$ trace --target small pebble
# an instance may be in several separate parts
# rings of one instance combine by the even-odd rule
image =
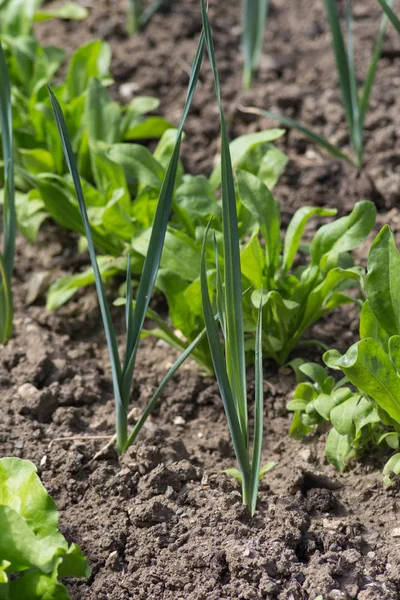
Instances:
[[[131,82],[127,82],[122,84],[119,88],[119,92],[122,98],[126,100],[130,100],[133,98],[134,94],[138,89],[138,87],[137,83]]]
[[[112,569],[113,570],[117,570],[119,561],[118,552],[116,551],[112,551],[114,552],[111,552],[106,561],[106,566]]]
[[[392,537],[400,537],[400,527],[399,527],[392,529]]]
[[[186,423],[185,419],[182,418],[184,417],[178,416],[174,418],[173,423],[176,425],[185,425]]]

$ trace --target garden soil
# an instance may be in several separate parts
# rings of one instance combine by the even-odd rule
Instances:
[[[87,266],[88,257],[77,254],[77,238],[47,223],[34,247],[18,239],[15,284],[16,319],[14,337],[0,353],[0,454],[32,459],[60,511],[60,526],[67,539],[79,543],[93,568],[90,580],[67,582],[72,600],[314,600],[321,594],[324,600],[397,600],[400,596],[399,482],[384,489],[381,472],[386,456],[364,458],[340,475],[324,459],[325,430],[301,443],[288,437],[290,421],[286,408],[296,382],[289,368],[265,364],[266,439],[262,459],[277,462],[261,483],[259,509],[252,520],[242,505],[239,486],[220,471],[235,464],[217,385],[189,360],[173,380],[137,442],[120,460],[112,449],[96,461],[90,460],[106,441],[86,438],[113,434],[113,399],[108,358],[95,293],[89,288],[56,313],[46,313],[39,283]],[[252,105],[292,115],[344,145],[347,139],[322,1],[298,0],[294,3],[273,1],[260,72],[251,92],[241,93],[240,32],[240,4],[209,3],[224,99],[232,137],[273,125],[257,116],[242,112],[241,107]],[[328,157],[291,131],[280,144],[292,159],[275,193],[281,202],[284,222],[303,204],[336,206],[342,215],[360,198],[373,199],[379,208],[378,227],[387,222],[399,230],[400,151],[397,136],[399,129],[400,41],[391,30],[385,44],[367,123],[366,167],[362,172]],[[86,40],[101,36],[111,43],[113,50],[114,95],[126,101],[134,94],[153,94],[161,99],[160,112],[176,124],[182,109],[190,66],[201,26],[197,0],[177,1],[156,16],[143,34],[130,40],[124,35],[123,2],[98,0],[86,3],[92,13],[85,23],[44,23],[38,30],[42,42],[73,49]],[[217,114],[210,69],[205,65],[186,131],[187,135],[182,157],[188,172],[209,174],[219,147]],[[132,404],[141,409],[176,356],[161,342],[148,338],[140,347]],[[357,337],[357,312],[351,309],[332,312],[308,334],[344,351]],[[379,10],[373,0],[355,1],[359,71],[365,72],[379,22]],[[122,332],[123,315],[114,309],[118,330]],[[109,288],[110,302],[115,296],[118,282]],[[367,244],[357,254],[365,262]],[[249,392],[252,399],[252,378],[249,372]]]

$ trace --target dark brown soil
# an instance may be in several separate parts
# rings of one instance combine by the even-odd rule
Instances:
[[[293,117],[318,131],[350,153],[347,128],[342,107],[323,2],[312,0],[297,0],[289,3],[284,0],[274,0],[271,5],[266,37],[259,75],[250,92],[241,93],[240,20],[240,1],[229,5],[215,1],[209,3],[225,109],[232,137],[278,124],[240,111],[240,106],[255,106]],[[124,20],[126,0],[80,0],[90,8],[90,16],[85,23],[43,24],[38,29],[43,43],[60,45],[71,52],[86,39],[103,38],[111,44],[113,51],[112,73],[115,79],[115,93],[126,102],[135,94],[153,94],[161,100],[161,112],[173,122],[178,123],[184,102],[189,73],[201,28],[201,18],[198,0],[170,0],[140,36],[129,38],[125,35]],[[400,149],[398,139],[400,73],[399,69],[400,39],[393,28],[389,26],[366,124],[366,144],[365,167],[361,175],[352,167],[332,159],[295,132],[289,133],[282,144],[293,160],[281,186],[281,199],[287,200],[290,206],[300,203],[327,204],[336,206],[353,205],[356,200],[365,197],[390,206],[399,200],[400,178]],[[183,159],[190,172],[209,173],[219,147],[219,128],[213,80],[209,66],[205,60],[201,79],[185,129],[188,137],[183,153]],[[373,0],[357,0],[354,4],[358,72],[362,81],[367,70],[380,22],[380,6]]]
[[[220,472],[235,463],[216,383],[202,377],[195,365],[188,362],[177,376],[135,446],[119,461],[114,452],[89,465],[90,460],[102,441],[58,440],[63,437],[104,436],[113,434],[113,401],[107,353],[95,296],[90,289],[54,315],[46,313],[41,299],[27,307],[26,296],[32,274],[78,267],[74,238],[47,224],[35,248],[19,239],[15,278],[16,314],[14,337],[0,355],[1,416],[0,421],[0,454],[27,457],[37,463],[44,483],[59,504],[62,533],[82,546],[94,570],[90,581],[69,583],[72,600],[281,600],[326,599],[396,600],[400,595],[398,524],[399,489],[383,489],[381,473],[383,457],[358,462],[342,476],[324,461],[324,433],[302,443],[291,440],[287,433],[290,420],[285,407],[296,382],[289,369],[265,365],[266,435],[263,459],[278,463],[261,484],[259,509],[254,519],[249,520],[236,484]],[[241,67],[239,61],[240,22],[239,7],[213,2],[210,7],[225,102],[230,119],[232,136],[262,128],[268,124],[238,110],[239,103],[275,108],[320,128],[334,139],[346,141],[346,131],[337,88],[322,2],[274,0],[272,6],[260,76],[252,92],[240,94]],[[389,32],[367,123],[366,169],[360,176],[349,166],[330,159],[292,132],[283,143],[292,160],[276,192],[287,217],[302,203],[336,205],[343,213],[360,197],[375,199],[380,207],[391,206],[389,214],[380,214],[378,223],[389,222],[398,231],[398,195],[400,168],[397,134],[399,121],[400,41]],[[161,112],[177,123],[182,108],[189,67],[201,25],[197,0],[178,1],[155,18],[143,34],[129,41],[123,33],[123,1],[91,1],[91,17],[83,24],[46,24],[39,29],[42,40],[72,49],[86,39],[101,35],[111,42],[114,52],[115,93],[122,95],[122,83],[135,82],[135,93],[150,93],[162,98]],[[218,146],[218,125],[210,71],[206,65],[188,128],[183,160],[191,172],[209,172]],[[173,359],[173,353],[161,343],[145,340],[140,349],[133,403],[142,407]],[[332,346],[346,348],[357,336],[357,314],[352,310],[336,312],[316,326],[313,333]],[[379,10],[373,0],[356,1],[356,23],[361,73],[378,25]],[[366,247],[358,255],[365,260]]]

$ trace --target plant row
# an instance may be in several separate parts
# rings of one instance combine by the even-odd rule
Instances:
[[[256,509],[259,480],[271,466],[261,464],[264,431],[263,361],[268,358],[280,365],[288,362],[295,347],[300,355],[302,345],[322,342],[302,337],[312,324],[333,309],[353,302],[361,308],[360,340],[343,355],[331,349],[324,354],[326,365],[344,373],[338,382],[319,365],[298,359],[291,362],[301,380],[288,409],[295,411],[290,434],[300,438],[327,422],[331,424],[326,450],[327,458],[341,470],[354,457],[374,445],[398,450],[400,429],[400,319],[398,286],[400,258],[391,229],[384,227],[370,249],[367,277],[351,256],[373,229],[377,208],[369,201],[358,202],[350,214],[335,219],[336,210],[304,205],[293,216],[283,235],[279,204],[271,194],[288,160],[272,143],[285,133],[278,129],[244,136],[229,143],[222,105],[212,34],[205,4],[201,1],[203,28],[193,62],[183,114],[177,130],[160,117],[146,116],[158,106],[154,99],[137,97],[127,106],[118,105],[108,93],[110,48],[102,42],[87,43],[72,56],[65,80],[47,88],[65,58],[57,48],[41,48],[30,31],[12,39],[2,32],[0,51],[0,117],[4,182],[4,250],[0,260],[0,341],[7,342],[12,332],[12,298],[11,287],[17,218],[20,230],[33,239],[46,216],[82,236],[81,246],[88,249],[92,269],[57,282],[50,290],[47,307],[54,308],[68,300],[78,288],[95,282],[110,359],[115,403],[116,427],[115,442],[119,453],[125,452],[134,441],[170,379],[189,356],[216,376],[239,469],[228,470],[241,484],[243,500],[252,516]],[[0,487],[8,486],[20,469],[38,486],[38,503],[24,510],[18,496],[25,493],[11,483],[9,497],[1,492],[0,525],[10,526],[7,543],[0,542],[0,598],[69,598],[58,577],[87,575],[87,564],[77,548],[58,536],[56,511],[40,486],[32,465],[5,458],[0,466]],[[221,155],[210,178],[185,174],[179,157],[185,122],[196,88],[205,50],[211,63],[221,130]],[[162,338],[181,352],[137,421],[130,427],[131,391],[140,339],[150,334]],[[116,303],[125,306],[126,348],[122,358],[104,287],[106,279],[120,273],[126,278]],[[168,320],[155,312],[150,304],[154,289],[166,296],[169,310]],[[255,397],[247,395],[247,364],[255,364]],[[386,463],[385,474],[400,472],[400,459],[397,453]],[[326,219],[311,237],[309,223],[314,216]],[[136,140],[160,138],[154,152]],[[39,503],[46,506],[42,522],[36,522]],[[18,545],[17,536],[20,527],[29,544]],[[252,424],[249,418],[249,397],[254,404]],[[155,326],[145,330],[146,316]]]

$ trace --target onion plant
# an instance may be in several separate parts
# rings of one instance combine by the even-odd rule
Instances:
[[[346,20],[347,36],[344,35],[340,19],[336,0],[324,0],[332,39],[332,44],[341,92],[343,105],[353,152],[353,156],[346,154],[337,146],[331,143],[327,139],[305,126],[290,118],[266,111],[251,108],[249,112],[256,112],[268,118],[276,120],[290,128],[294,128],[337,158],[346,160],[352,163],[358,168],[362,168],[364,152],[364,125],[369,106],[371,93],[376,74],[387,24],[387,16],[383,15],[381,22],[378,36],[362,89],[359,92],[355,66],[354,53],[353,19],[353,0],[346,0]],[[388,7],[392,6],[392,0],[388,1]],[[344,38],[347,37],[347,44]]]
[[[131,269],[129,256],[126,275],[127,289],[126,316],[126,346],[124,360],[120,360],[116,335],[105,293],[96,255],[81,182],[62,110],[56,97],[50,89],[50,97],[60,136],[66,161],[74,184],[88,245],[100,307],[111,363],[116,412],[116,439],[118,452],[122,453],[133,443],[149,412],[156,400],[152,400],[134,429],[130,434],[128,427],[128,411],[138,345],[158,270],[171,208],[179,160],[179,156],[184,124],[197,84],[204,48],[204,34],[202,33],[192,68],[184,110],[178,130],[174,149],[167,168],[160,191],[148,248],[136,297],[134,308],[132,302]],[[171,369],[168,376],[172,375],[175,370]],[[182,356],[177,362],[182,361]],[[188,355],[186,351],[184,358]]]
[[[242,38],[243,58],[244,62],[243,79],[243,88],[250,89],[254,72],[257,70],[259,63],[269,6],[269,0],[243,0],[242,9],[242,23],[243,29]]]
[[[3,50],[0,42],[0,124],[2,136],[2,146],[4,170],[4,195],[3,218],[3,253],[0,252],[0,343],[5,345],[11,336],[13,320],[13,306],[11,286],[11,280],[13,271],[15,252],[16,224],[13,147],[12,126],[12,113],[10,87],[7,67]]]
[[[157,10],[164,4],[166,0],[154,0],[145,10],[143,7],[143,0],[127,0],[127,13],[126,28],[129,35],[133,35],[145,27]]]
[[[218,328],[213,312],[208,287],[206,260],[207,238],[210,224],[206,231],[202,249],[201,268],[201,291],[203,311],[213,364],[219,387],[238,464],[239,470],[228,470],[241,482],[243,502],[248,508],[251,515],[255,513],[260,475],[260,467],[263,433],[263,380],[261,331],[262,333],[262,313],[260,309],[256,335],[254,436],[252,453],[249,447],[248,407],[246,389],[245,351],[239,237],[234,180],[226,126],[223,113],[212,35],[204,0],[201,1],[203,24],[207,49],[214,77],[221,128],[221,180],[223,227],[224,271],[223,279],[219,263],[217,242],[214,243],[216,258],[217,286],[217,307],[223,340],[222,344]]]
[[[378,0],[378,1],[387,17],[388,17],[392,24],[400,35],[400,20],[392,9],[390,4],[385,1],[387,0]]]

